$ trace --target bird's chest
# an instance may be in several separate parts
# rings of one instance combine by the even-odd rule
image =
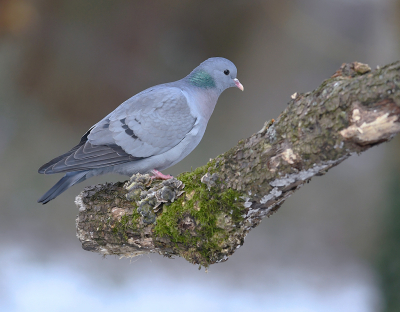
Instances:
[[[211,116],[215,107],[218,97],[213,92],[189,91],[184,90],[183,93],[187,99],[188,104],[192,115],[199,119],[203,119],[207,123]]]

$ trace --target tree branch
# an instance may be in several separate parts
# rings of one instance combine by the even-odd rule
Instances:
[[[150,180],[148,175],[135,175],[126,183],[109,183],[88,187],[76,198],[79,214],[76,221],[78,237],[84,249],[107,255],[112,254],[130,257],[151,252],[157,252],[168,257],[179,255],[192,263],[207,266],[214,263],[226,261],[243,243],[248,232],[259,224],[264,217],[272,215],[286,199],[314,176],[322,175],[354,153],[360,153],[373,146],[389,140],[400,131],[400,61],[372,71],[366,64],[356,63],[345,64],[316,90],[303,94],[294,93],[288,106],[277,119],[266,122],[262,129],[227,152],[211,160],[208,164],[193,171],[181,174],[177,178],[161,182]]]

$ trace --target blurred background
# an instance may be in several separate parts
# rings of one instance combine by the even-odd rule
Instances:
[[[182,78],[207,57],[222,56],[234,61],[238,69],[238,77],[245,87],[245,93],[231,88],[221,96],[201,143],[193,153],[180,163],[164,172],[175,175],[201,165],[260,129],[265,121],[278,116],[294,92],[311,91],[337,70],[343,62],[360,61],[374,68],[400,59],[400,0],[246,0],[196,1],[0,0],[0,311],[101,311],[121,309],[129,311],[303,311],[400,311],[400,137],[349,159],[325,176],[316,178],[288,200],[279,211],[249,234],[244,245],[227,262],[211,266],[207,273],[181,259],[170,260],[155,254],[132,259],[105,258],[83,250],[75,234],[75,196],[87,185],[108,181],[126,180],[121,176],[103,176],[75,186],[45,206],[35,203],[61,176],[40,176],[36,171],[41,165],[71,148],[89,128],[127,98],[148,87]]]

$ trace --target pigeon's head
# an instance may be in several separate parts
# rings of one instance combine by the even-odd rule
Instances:
[[[218,91],[222,92],[226,89],[232,87],[236,87],[243,91],[244,89],[243,85],[239,81],[236,77],[237,75],[237,68],[232,62],[227,59],[220,57],[216,57],[208,59],[202,63],[191,72],[187,77],[188,81],[193,85],[197,87],[208,89],[216,88]]]

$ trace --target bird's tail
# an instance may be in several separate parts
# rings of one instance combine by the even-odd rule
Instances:
[[[38,203],[46,204],[47,203],[65,191],[70,187],[85,180],[86,180],[86,175],[89,171],[78,171],[74,172],[70,172],[66,173],[64,177],[62,178],[49,190],[38,200]]]

